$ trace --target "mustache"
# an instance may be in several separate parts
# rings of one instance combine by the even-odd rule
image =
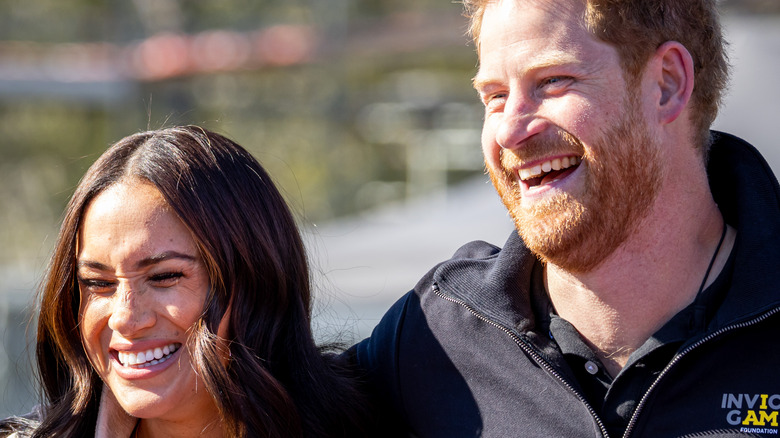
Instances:
[[[542,134],[536,135],[523,142],[519,147],[512,149],[502,148],[499,153],[501,165],[505,173],[511,174],[513,168],[517,167],[525,163],[531,162],[549,157],[551,153],[560,154],[572,154],[583,157],[585,153],[585,149],[582,142],[572,134],[560,128],[557,128],[548,134]]]

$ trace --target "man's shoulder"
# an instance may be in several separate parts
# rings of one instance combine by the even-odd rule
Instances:
[[[455,252],[450,260],[469,259],[483,259],[496,256],[501,250],[501,248],[493,244],[480,240],[474,240],[463,245]]]
[[[409,293],[420,296],[428,294],[433,290],[432,286],[443,281],[447,282],[455,278],[472,277],[482,277],[481,273],[490,267],[505,249],[496,245],[480,240],[474,240],[460,246],[450,257],[434,265],[422,276]]]
[[[410,319],[415,320],[424,316],[421,301],[425,300],[424,296],[434,292],[436,283],[445,282],[460,281],[465,278],[482,278],[485,270],[484,264],[492,265],[503,249],[485,241],[476,240],[467,243],[458,248],[451,257],[433,266],[417,283],[412,289],[398,299],[388,310],[375,328],[371,336],[371,340],[374,345],[381,344],[386,347],[388,342],[399,342],[400,333]],[[364,348],[370,345],[367,339],[362,343]]]
[[[424,345],[423,338],[419,334],[427,330],[430,324],[458,325],[461,321],[452,313],[441,308],[449,303],[462,303],[457,307],[462,315],[471,315],[473,311],[484,312],[503,321],[508,314],[511,320],[518,316],[512,313],[516,306],[512,304],[526,294],[516,290],[523,282],[517,278],[529,278],[530,267],[535,259],[524,246],[516,233],[512,233],[504,248],[482,241],[472,241],[463,245],[448,259],[435,265],[417,283],[414,288],[399,298],[378,323],[369,338],[357,345],[353,352],[358,352],[365,357],[385,356],[385,363],[393,363],[391,355],[404,345]]]

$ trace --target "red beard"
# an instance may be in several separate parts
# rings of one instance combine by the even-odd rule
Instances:
[[[559,129],[550,137],[529,139],[519,150],[503,149],[501,156],[501,169],[488,168],[491,179],[515,223],[519,234],[529,248],[544,262],[551,263],[570,272],[587,272],[597,267],[635,231],[640,220],[645,217],[658,194],[661,178],[661,166],[657,147],[640,117],[641,107],[630,97],[624,105],[623,117],[605,129],[604,133],[591,146],[585,147],[581,141],[566,131]],[[580,165],[584,167],[586,183],[578,193],[562,192],[530,206],[523,206],[517,174],[510,170],[520,162],[528,162],[545,155],[573,152],[582,158]]]

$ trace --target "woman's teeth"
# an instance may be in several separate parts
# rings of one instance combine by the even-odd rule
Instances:
[[[130,366],[143,367],[153,365],[164,362],[166,360],[179,348],[181,344],[172,343],[161,348],[150,349],[142,352],[132,353],[134,352],[118,352],[118,361],[124,366]]]
[[[552,171],[563,170],[581,163],[581,157],[572,156],[570,157],[558,158],[538,164],[530,168],[520,169],[519,174],[520,179],[525,181],[532,178],[536,178],[542,176],[547,173]]]

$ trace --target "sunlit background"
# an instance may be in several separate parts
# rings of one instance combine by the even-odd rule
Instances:
[[[33,330],[26,327],[33,309],[33,293],[42,276],[64,206],[80,177],[107,146],[130,133],[177,124],[195,123],[229,136],[253,152],[273,176],[296,213],[309,246],[317,292],[315,323],[318,340],[350,343],[368,334],[384,310],[425,272],[467,240],[482,239],[501,245],[512,227],[484,174],[478,141],[482,110],[469,83],[477,68],[474,50],[465,34],[466,23],[457,2],[425,0],[227,0],[213,1],[139,0],[112,3],[92,0],[0,0],[0,328],[0,417],[25,411],[34,403],[30,384]],[[734,71],[731,90],[716,127],[743,136],[760,148],[775,169],[780,169],[780,157],[771,127],[780,113],[780,88],[775,77],[780,68],[780,4],[777,0],[721,1]]]

